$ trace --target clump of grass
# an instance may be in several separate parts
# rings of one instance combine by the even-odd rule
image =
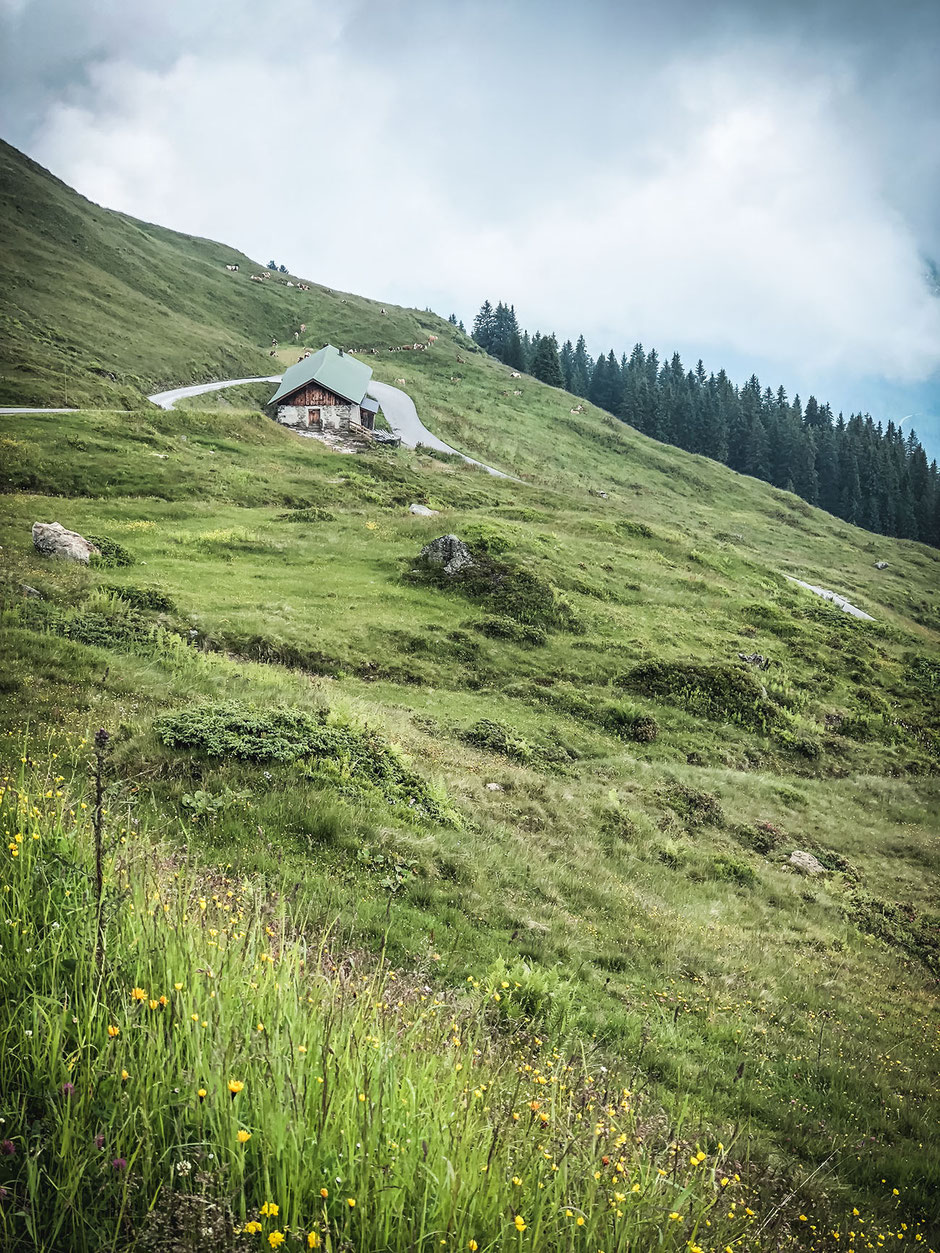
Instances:
[[[277,520],[290,523],[308,523],[327,522],[335,520],[335,515],[329,510],[316,506],[293,509],[288,512],[278,515]]]
[[[769,698],[761,684],[749,673],[736,667],[719,663],[673,662],[645,662],[616,679],[622,687],[684,707],[694,714],[716,721],[731,721],[753,730],[765,733],[781,719],[781,712]]]
[[[574,608],[551,584],[523,566],[505,559],[499,561],[481,549],[473,550],[474,562],[454,574],[447,574],[443,569],[420,558],[412,562],[407,578],[415,583],[456,591],[470,599],[484,604],[497,616],[508,618],[527,626],[576,634],[583,634],[584,626]]]
[[[473,624],[475,629],[488,638],[506,640],[529,647],[543,647],[547,641],[547,634],[543,628],[517,622],[513,618],[502,616],[493,616],[484,618]]]
[[[100,556],[93,554],[90,564],[100,567],[109,568],[126,567],[135,564],[135,557],[125,546],[110,538],[98,536],[87,536],[86,538],[100,550]]]
[[[662,789],[660,794],[665,803],[690,827],[697,827],[705,825],[720,825],[724,819],[724,813],[719,799],[715,794],[677,782],[672,782]]]
[[[462,733],[462,738],[477,747],[502,754],[512,759],[525,763],[531,762],[536,754],[532,745],[503,723],[490,719],[482,719]]]
[[[10,1253],[66,1247],[78,1253],[137,1247],[160,1253],[192,1246],[212,1251],[286,1247],[407,1250],[448,1237],[454,1249],[653,1248],[686,1253],[708,1228],[710,1242],[746,1247],[771,1229],[776,1247],[791,1247],[787,1213],[762,1212],[758,1179],[750,1179],[731,1145],[665,1117],[590,1047],[544,1039],[545,1022],[562,1022],[575,991],[553,972],[499,962],[459,994],[431,990],[422,978],[333,949],[329,936],[297,933],[285,899],[269,888],[179,861],[142,832],[120,830],[124,842],[106,856],[105,964],[95,978],[96,919],[91,904],[89,832],[76,799],[22,776],[3,798],[3,816],[18,835],[0,866],[5,913],[16,925],[5,929],[0,1034],[19,1043],[0,1054],[0,1091],[4,1109],[0,1229]]]
[[[121,600],[137,609],[166,613],[175,613],[177,607],[172,597],[162,588],[156,585],[115,585],[109,589]]]
[[[153,725],[156,736],[165,747],[200,754],[210,758],[233,759],[259,764],[304,762],[307,772],[355,791],[365,787],[377,790],[389,800],[406,805],[414,814],[440,821],[456,822],[456,815],[446,801],[434,794],[430,786],[404,763],[400,755],[374,731],[329,722],[326,709],[314,716],[302,710],[283,708],[265,712],[227,700],[199,704],[158,718]]]

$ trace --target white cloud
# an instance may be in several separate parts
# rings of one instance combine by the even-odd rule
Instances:
[[[300,18],[294,5],[271,13],[272,39],[262,33],[235,52],[196,46],[158,67],[125,50],[90,64],[81,90],[48,106],[31,153],[94,200],[150,220],[238,245],[262,262],[272,257],[319,281],[382,298],[471,314],[484,297],[514,300],[528,326],[573,335],[583,330],[595,348],[642,339],[667,351],[675,345],[718,366],[727,352],[774,361],[780,378],[817,371],[923,379],[940,364],[940,304],[925,291],[918,238],[890,194],[884,165],[853,118],[861,84],[848,62],[835,73],[793,45],[752,40],[723,51],[678,46],[674,55],[656,57],[638,40],[616,79],[605,72],[585,77],[583,47],[577,73],[557,74],[551,44],[527,60],[504,32],[479,34],[468,6],[459,45],[422,47],[417,22],[400,48],[363,44],[362,12],[325,26]]]

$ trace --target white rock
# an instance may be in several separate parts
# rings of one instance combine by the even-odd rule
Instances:
[[[816,875],[825,873],[825,868],[814,855],[805,851],[796,850],[791,853],[788,864],[801,873],[809,875]]]
[[[502,786],[496,782],[488,782],[485,786],[487,791],[496,792],[500,792],[504,790]]]
[[[65,559],[74,560],[87,564],[92,555],[100,555],[100,550],[78,533],[68,530],[56,522],[52,523],[35,522],[32,528],[32,536],[34,547],[39,554],[45,556],[57,556]]]
[[[426,517],[437,516],[439,511],[430,508],[419,503],[412,503],[409,507],[409,513],[413,515]]]

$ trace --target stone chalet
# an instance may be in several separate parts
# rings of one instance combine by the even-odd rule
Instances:
[[[378,401],[366,394],[373,370],[352,356],[329,344],[315,353],[304,358],[286,370],[275,394],[269,403],[276,406],[276,421],[289,426],[353,434],[362,427],[372,432],[379,407]]]

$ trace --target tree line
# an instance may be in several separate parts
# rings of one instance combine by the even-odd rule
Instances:
[[[708,457],[798,495],[842,519],[877,533],[922,541],[940,547],[940,474],[935,460],[930,463],[913,430],[907,435],[891,420],[884,426],[866,414],[834,415],[829,405],[810,396],[804,405],[797,394],[791,402],[784,388],[764,388],[755,374],[742,386],[735,385],[724,370],[708,374],[700,359],[694,369],[687,369],[676,352],[668,360],[638,343],[628,354],[589,355],[583,335],[559,347],[556,336],[521,331],[513,306],[485,301],[475,318],[471,334],[480,347],[510,367],[580,396],[653,438]]]

